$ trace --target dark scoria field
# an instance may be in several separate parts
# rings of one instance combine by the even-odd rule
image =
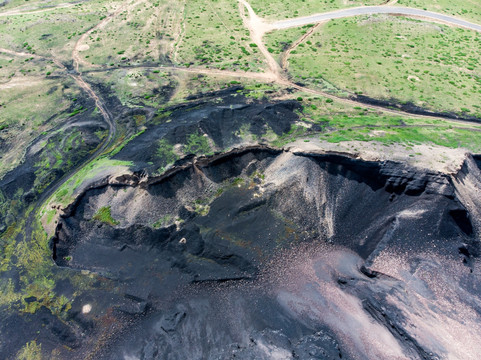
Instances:
[[[281,135],[298,119],[296,102],[247,103],[240,97],[224,99],[225,105],[200,101],[194,107],[173,109],[171,120],[151,126],[117,153],[114,159],[135,161],[129,172],[104,175],[83,188],[59,219],[49,250],[55,265],[55,273],[63,279],[56,284],[56,293],[75,298],[66,317],[60,319],[43,308],[30,315],[2,314],[0,352],[3,359],[31,339],[37,339],[47,353],[60,345],[59,358],[87,359],[478,359],[481,352],[481,281],[479,259],[480,209],[480,159],[469,155],[457,173],[447,174],[415,168],[391,161],[367,161],[349,154],[274,147],[261,143],[246,145],[234,132],[246,126],[260,139],[268,128]],[[158,138],[173,144],[188,142],[189,134],[200,132],[207,134],[211,145],[222,150],[207,156],[185,156],[161,173],[153,155]],[[77,280],[80,275],[94,279],[89,287],[82,287]]]

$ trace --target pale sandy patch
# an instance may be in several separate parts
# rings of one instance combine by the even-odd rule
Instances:
[[[409,75],[408,78],[408,80],[412,80],[419,81],[421,80],[416,76],[412,75]]]
[[[81,51],[85,51],[89,49],[90,48],[89,45],[85,44],[80,44],[82,45],[79,45],[77,49],[81,52]]]

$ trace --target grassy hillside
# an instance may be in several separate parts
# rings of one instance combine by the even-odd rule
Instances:
[[[480,115],[481,74],[479,65],[481,61],[481,36],[477,32],[403,18],[397,18],[382,16],[359,17],[332,21],[323,26],[292,52],[289,61],[289,72],[295,81],[299,81],[323,89],[337,88],[351,93],[363,94],[374,98],[393,99],[402,103],[411,102],[415,105],[440,112],[444,111]]]

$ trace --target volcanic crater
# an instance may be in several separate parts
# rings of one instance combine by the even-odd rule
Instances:
[[[372,359],[378,357],[428,359],[441,358],[446,354],[481,353],[481,341],[472,334],[481,333],[475,314],[480,309],[474,292],[479,279],[473,273],[479,252],[477,227],[458,195],[469,172],[479,172],[475,159],[469,158],[458,174],[453,175],[418,169],[390,161],[365,161],[346,154],[283,150],[260,145],[241,148],[217,155],[184,159],[161,176],[151,176],[138,172],[106,179],[85,190],[66,210],[60,220],[52,243],[53,257],[58,266],[97,273],[118,283],[127,301],[118,306],[118,310],[136,317],[136,331],[114,342],[100,358],[130,357],[143,359],[228,358]],[[456,348],[456,337],[469,337],[472,341],[472,350]]]

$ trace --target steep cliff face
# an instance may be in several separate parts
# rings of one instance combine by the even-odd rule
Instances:
[[[472,156],[468,156],[461,169],[457,174],[453,176],[453,184],[456,190],[456,196],[460,199],[470,212],[478,234],[481,233],[481,156],[477,155]]]
[[[418,170],[393,162],[367,162],[344,155],[284,151],[262,147],[251,147],[212,157],[187,161],[158,178],[134,176],[119,178],[86,191],[68,210],[59,223],[53,245],[53,259],[60,266],[97,272],[119,284],[118,290],[124,299],[116,307],[122,315],[133,316],[135,331],[111,341],[108,353],[98,354],[99,358],[183,359],[187,358],[298,359],[448,358],[473,359],[481,352],[480,304],[478,255],[479,231],[477,207],[480,195],[473,190],[480,178],[474,158],[469,158],[460,173],[454,176]],[[93,309],[102,308],[102,300],[89,299]]]

